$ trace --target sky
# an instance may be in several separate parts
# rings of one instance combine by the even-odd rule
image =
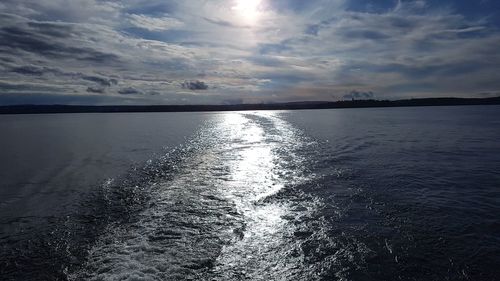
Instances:
[[[494,0],[250,0],[31,0],[1,0],[0,5],[0,105],[17,104],[223,104],[359,99],[398,99],[432,97],[487,97],[500,95],[500,1]]]

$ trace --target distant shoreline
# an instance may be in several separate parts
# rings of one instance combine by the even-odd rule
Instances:
[[[318,109],[359,108],[388,107],[406,107],[429,106],[447,106],[470,105],[500,105],[500,97],[494,97],[490,98],[429,98],[398,100],[391,101],[387,100],[364,100],[342,101],[331,102],[321,101],[312,101],[264,104],[246,104],[224,105],[117,105],[106,105],[100,106],[78,105],[18,105],[0,106],[0,114],[38,114],[61,113],[115,113],[138,112],[192,112],[215,111],[237,111],[260,110],[295,110]]]

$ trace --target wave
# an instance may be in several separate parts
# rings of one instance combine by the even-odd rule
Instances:
[[[121,214],[121,219],[111,218],[105,228],[90,248],[84,265],[77,270],[68,273],[68,279],[73,280],[156,280],[163,279],[174,280],[199,279],[232,280],[245,277],[255,279],[264,278],[271,273],[274,280],[279,276],[291,278],[303,275],[300,255],[290,253],[299,251],[292,241],[302,234],[290,221],[290,217],[300,216],[312,208],[286,202],[269,199],[281,190],[295,186],[308,180],[301,163],[304,159],[297,154],[298,148],[306,143],[300,133],[274,113],[228,113],[219,115],[199,133],[197,138],[180,155],[180,159],[166,163],[167,156],[156,165],[151,164],[140,171],[142,186],[130,181],[126,185],[109,184],[104,190],[104,197],[112,209],[122,209],[111,213]],[[130,212],[130,216],[122,215]]]

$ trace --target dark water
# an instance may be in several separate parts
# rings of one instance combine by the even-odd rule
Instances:
[[[455,107],[204,113],[42,115],[0,116],[0,188],[0,274],[2,280],[500,280],[500,106]]]

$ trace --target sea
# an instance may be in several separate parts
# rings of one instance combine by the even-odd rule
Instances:
[[[191,113],[122,113],[2,115],[0,121],[0,280],[368,280],[500,280],[500,106],[485,106],[419,107],[276,111],[203,112]]]

